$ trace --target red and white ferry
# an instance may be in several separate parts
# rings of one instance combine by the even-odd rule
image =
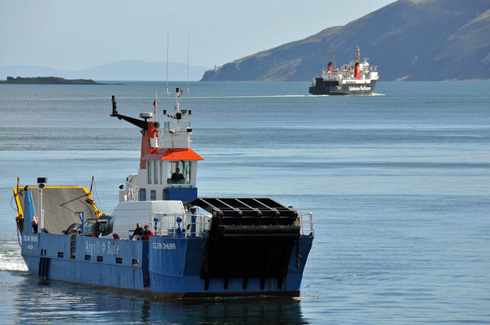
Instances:
[[[376,66],[370,66],[366,57],[363,62],[360,62],[360,52],[358,46],[356,50],[356,61],[352,61],[348,64],[343,65],[339,68],[334,67],[333,50],[331,46],[332,52],[332,60],[322,72],[322,76],[313,78],[312,85],[309,89],[309,92],[314,95],[366,95],[371,94],[374,90],[379,77]]]

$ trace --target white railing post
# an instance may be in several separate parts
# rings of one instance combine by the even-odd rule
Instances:
[[[305,215],[308,215],[309,219],[307,222],[309,225],[310,230],[308,234],[309,236],[310,232],[312,236],[314,236],[313,217],[311,212],[299,212],[300,220],[301,231],[301,235],[305,235],[305,227],[304,225],[305,221],[303,220],[305,217]]]

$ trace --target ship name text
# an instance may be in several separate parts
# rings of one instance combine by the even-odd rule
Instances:
[[[176,250],[176,244],[174,243],[160,243],[156,242],[152,244],[152,249],[159,250]]]

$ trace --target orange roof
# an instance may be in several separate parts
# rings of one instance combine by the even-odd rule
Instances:
[[[147,154],[141,159],[146,160],[185,160],[190,161],[199,160],[205,160],[190,148],[179,148],[177,149],[166,149],[164,153]]]

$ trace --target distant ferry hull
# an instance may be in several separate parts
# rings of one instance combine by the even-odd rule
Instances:
[[[373,93],[377,82],[377,80],[372,80],[355,83],[346,83],[339,85],[338,81],[323,80],[323,78],[315,78],[316,80],[314,84],[309,89],[309,93],[316,95],[368,95]]]

